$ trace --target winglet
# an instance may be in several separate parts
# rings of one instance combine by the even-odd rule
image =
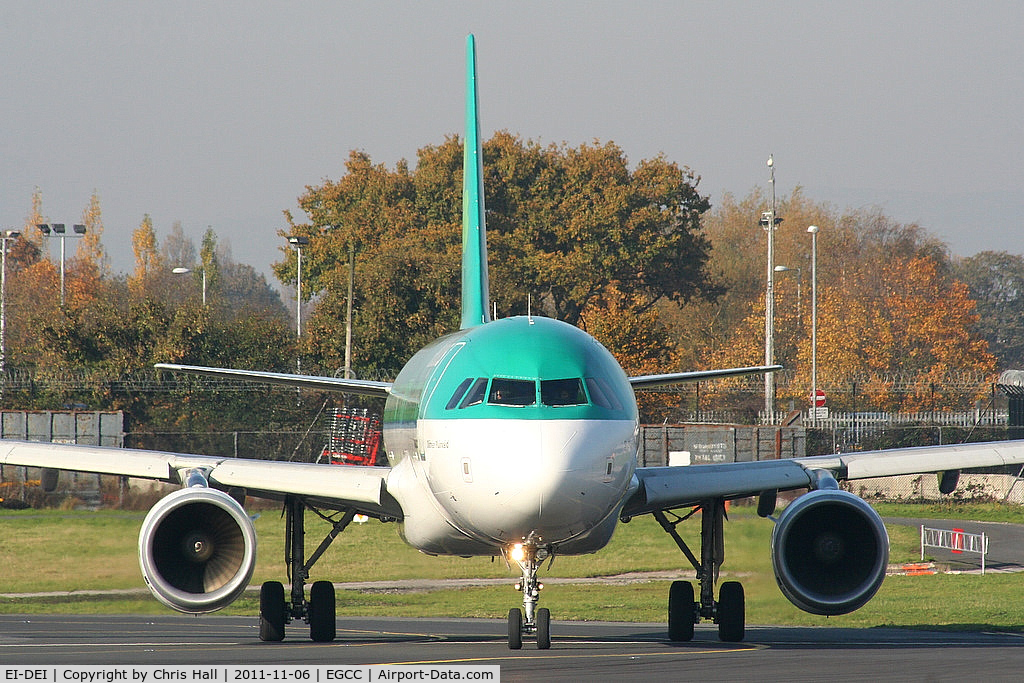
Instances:
[[[462,294],[461,329],[485,324],[491,320],[488,311],[489,292],[484,202],[482,156],[478,115],[476,75],[475,38],[471,33],[466,40],[466,124],[464,146],[463,185],[463,225]]]

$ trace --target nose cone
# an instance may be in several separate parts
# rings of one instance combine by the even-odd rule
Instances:
[[[457,524],[500,544],[519,541],[531,534],[545,542],[557,544],[587,532],[604,520],[620,505],[634,468],[635,442],[635,425],[627,421],[572,420],[475,420],[470,424],[481,433],[475,439],[461,431],[477,449],[474,453],[462,449],[455,458],[435,458],[430,469],[431,486],[437,500]],[[480,444],[487,444],[487,452],[478,451]]]

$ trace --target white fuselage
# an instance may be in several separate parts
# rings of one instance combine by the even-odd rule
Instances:
[[[406,513],[404,533],[410,544],[430,553],[498,554],[500,548],[529,539],[540,545],[552,545],[561,555],[594,552],[608,543],[621,503],[629,492],[636,464],[637,430],[635,422],[619,420],[538,420],[486,419],[482,420],[421,420],[417,426],[418,453],[397,463],[393,475],[400,486],[389,483]]]

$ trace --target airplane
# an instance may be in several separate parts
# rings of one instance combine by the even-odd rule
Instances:
[[[258,539],[243,504],[247,496],[283,502],[289,593],[280,581],[268,581],[259,588],[259,639],[282,641],[288,623],[304,621],[314,642],[336,639],[334,586],[329,580],[315,580],[305,595],[311,568],[357,514],[397,523],[406,543],[430,555],[501,557],[521,571],[522,606],[509,609],[507,646],[518,650],[531,639],[539,650],[551,647],[551,614],[539,605],[541,564],[555,556],[600,552],[620,522],[651,514],[669,535],[696,572],[697,592],[690,581],[673,581],[668,594],[667,627],[670,641],[691,641],[697,622],[713,620],[722,641],[735,642],[745,638],[745,596],[739,581],[719,582],[727,501],[757,496],[759,514],[776,522],[769,547],[780,591],[798,608],[819,615],[845,614],[860,608],[876,594],[886,573],[889,540],[881,518],[865,501],[839,487],[840,481],[903,474],[939,473],[942,492],[954,490],[961,469],[1024,463],[1024,440],[679,467],[638,467],[639,427],[635,390],[662,385],[776,371],[776,365],[628,377],[611,353],[585,331],[556,320],[530,314],[495,320],[490,318],[481,144],[478,119],[475,38],[466,41],[466,120],[463,189],[461,328],[418,350],[392,383],[173,364],[156,365],[171,371],[370,396],[384,399],[383,440],[389,467],[284,462],[61,444],[0,441],[0,464],[41,468],[44,487],[55,488],[59,470],[70,470],[150,479],[182,486],[153,505],[141,527],[138,546],[141,571],[155,599],[176,610],[196,614],[213,612],[233,602],[251,582]],[[307,510],[330,522],[331,528],[316,550],[306,555],[304,517]],[[678,524],[700,514],[701,538],[696,554],[677,533]],[[775,517],[778,492],[808,489]]]

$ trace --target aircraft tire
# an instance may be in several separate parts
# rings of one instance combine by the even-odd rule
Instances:
[[[334,585],[329,581],[317,581],[312,584],[310,591],[309,610],[308,615],[310,630],[310,638],[315,642],[332,642],[336,636],[336,602]]]
[[[286,617],[286,607],[283,584],[276,581],[269,581],[262,584],[260,590],[259,635],[260,640],[266,642],[278,642],[284,640]]]
[[[745,604],[743,585],[735,581],[731,581],[721,584],[718,603],[718,615],[719,637],[722,642],[739,642],[743,640],[745,635]]]
[[[536,625],[537,649],[543,650],[550,649],[551,644],[550,633],[550,611],[546,608],[541,608],[537,610]]]
[[[512,650],[518,650],[522,648],[522,611],[518,608],[513,608],[509,611],[508,618],[508,647]]]
[[[692,640],[694,636],[695,616],[694,590],[692,584],[688,581],[675,581],[671,584],[668,605],[668,628],[669,640],[673,642],[687,642]]]

